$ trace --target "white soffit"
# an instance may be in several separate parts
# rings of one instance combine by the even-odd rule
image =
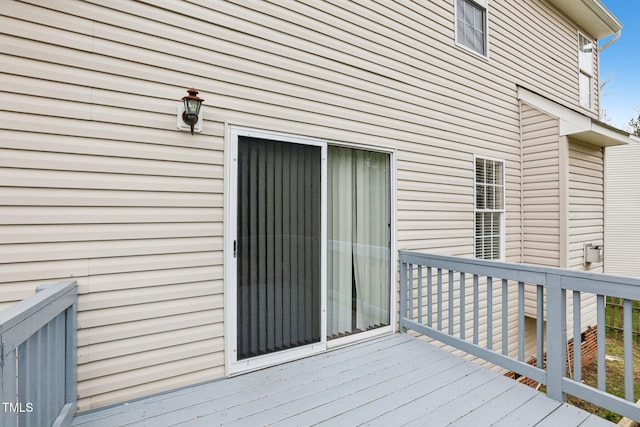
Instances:
[[[602,147],[619,145],[623,145],[632,141],[629,133],[613,127],[563,106],[534,92],[528,90],[522,87],[518,87],[518,99],[541,111],[558,118],[559,124],[560,136],[567,136],[576,140]]]
[[[596,39],[600,39],[617,33],[622,30],[622,25],[618,19],[598,0],[547,0],[577,24],[583,30]]]

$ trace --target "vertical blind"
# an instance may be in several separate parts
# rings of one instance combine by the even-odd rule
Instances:
[[[237,334],[238,360],[321,341],[321,327],[320,298],[321,286],[320,276],[321,202],[321,147],[245,137],[239,137],[238,144],[237,251]]]

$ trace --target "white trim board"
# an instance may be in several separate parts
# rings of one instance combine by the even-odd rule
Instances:
[[[518,99],[530,105],[535,108],[559,119],[560,136],[567,136],[579,141],[602,147],[619,145],[623,145],[631,142],[629,133],[612,127],[578,112],[570,109],[543,96],[519,86],[517,90]]]

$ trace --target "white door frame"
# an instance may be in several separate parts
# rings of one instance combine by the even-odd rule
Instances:
[[[236,126],[227,126],[229,161],[226,170],[225,225],[225,276],[226,280],[225,293],[225,314],[226,336],[225,343],[227,363],[227,375],[255,369],[300,358],[322,351],[327,349],[326,338],[326,264],[327,218],[325,206],[327,201],[327,141],[281,133]],[[321,227],[320,238],[320,283],[321,287],[320,298],[321,332],[320,342],[241,360],[237,360],[237,291],[237,261],[233,248],[233,242],[237,240],[237,167],[238,140],[241,136],[274,140],[282,142],[317,146],[321,148],[321,207],[320,223]]]
[[[327,341],[327,321],[326,317],[327,291],[327,279],[326,274],[327,260],[327,149],[329,142],[324,140],[285,133],[232,125],[225,123],[225,148],[227,152],[224,175],[225,182],[224,207],[224,285],[225,372],[227,376],[294,360],[332,348],[388,333],[394,331],[397,317],[396,308],[397,283],[396,278],[397,255],[396,250],[396,201],[395,150],[381,147],[331,141],[331,145],[337,145],[346,147],[387,153],[390,157],[390,169],[389,174],[390,186],[391,234],[390,238],[391,264],[389,281],[390,291],[390,301],[389,326],[367,331],[337,339]],[[233,251],[233,242],[237,240],[237,162],[238,140],[240,136],[268,139],[284,142],[317,146],[321,147],[321,270],[321,342],[237,361],[237,297],[236,293],[237,277],[237,260]]]

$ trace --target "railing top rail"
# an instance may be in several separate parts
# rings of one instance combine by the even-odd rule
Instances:
[[[45,289],[40,292],[36,293],[4,310],[0,311],[0,334],[3,334],[16,326],[45,307],[50,306],[50,310],[54,316],[58,314],[67,308],[77,300],[77,280],[69,279],[71,280],[64,280],[46,287]]]
[[[400,261],[418,264],[423,263],[429,265],[446,269],[451,268],[459,271],[505,279],[521,281],[530,284],[547,285],[547,277],[552,275],[560,278],[559,282],[562,288],[615,296],[636,300],[640,300],[640,278],[629,277],[559,268],[516,263],[441,255],[405,250],[399,250]]]

